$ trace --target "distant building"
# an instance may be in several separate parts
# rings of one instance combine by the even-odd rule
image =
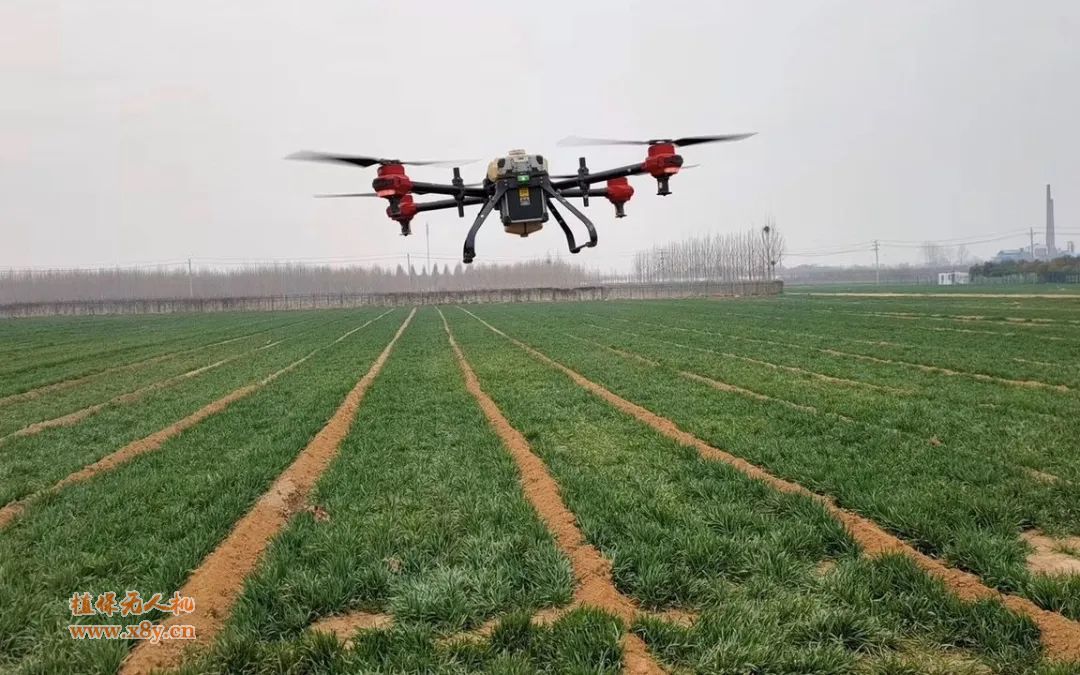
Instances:
[[[1021,248],[1017,249],[1009,249],[1001,250],[993,257],[993,261],[996,262],[1022,261],[1031,259],[1031,256],[1027,248]]]
[[[943,272],[938,274],[938,285],[961,285],[970,283],[970,276],[968,272]]]
[[[1061,255],[1063,251],[1058,250],[1056,244],[1054,205],[1054,200],[1051,193],[1051,186],[1046,184],[1045,203],[1045,245],[1034,243],[1034,230],[1032,234],[1032,242],[1030,246],[1014,249],[1001,250],[994,256],[993,261],[998,262],[1044,260],[1050,260]],[[1072,256],[1071,242],[1069,242],[1065,252]]]
[[[1051,194],[1051,187],[1048,183],[1046,186],[1046,202],[1045,206],[1046,210],[1045,238],[1046,244],[1046,258],[1049,259],[1055,257],[1056,253],[1054,207],[1054,201]]]

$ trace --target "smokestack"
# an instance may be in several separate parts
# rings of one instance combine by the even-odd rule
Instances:
[[[1055,241],[1054,206],[1053,199],[1051,195],[1051,186],[1047,183],[1046,190],[1046,233],[1045,237],[1048,257],[1052,258],[1056,253]]]

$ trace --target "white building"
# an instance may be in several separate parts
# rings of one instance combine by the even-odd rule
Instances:
[[[970,283],[970,276],[968,272],[957,272],[943,272],[938,274],[938,285],[961,285]]]

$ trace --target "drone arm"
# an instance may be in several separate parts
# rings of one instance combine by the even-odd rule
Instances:
[[[579,198],[584,197],[586,193],[579,188],[568,189],[560,190],[560,193],[567,198]],[[590,189],[586,192],[589,197],[606,197],[608,193],[607,188],[598,188],[596,189]]]
[[[581,176],[551,181],[551,186],[557,190],[579,187],[582,183],[589,184],[604,182],[613,178],[626,177],[648,173],[644,163],[637,163]]]
[[[416,203],[416,211],[418,212],[439,210],[443,209],[454,208],[458,206],[458,201],[454,199],[440,200]],[[487,202],[487,197],[466,197],[463,201],[463,206],[481,205]]]
[[[478,187],[459,187],[449,184],[444,184],[421,182],[413,181],[411,191],[416,194],[438,194],[451,196],[455,196],[460,193],[467,197],[486,198],[487,194],[484,188]]]

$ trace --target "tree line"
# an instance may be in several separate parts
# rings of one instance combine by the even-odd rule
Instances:
[[[287,263],[254,265],[230,268],[198,267],[32,270],[0,270],[0,304],[95,300],[171,299],[192,297],[203,299],[340,294],[363,294],[534,288],[568,288],[609,283],[642,282],[771,280],[783,252],[784,240],[771,221],[764,227],[737,233],[697,237],[658,246],[634,254],[631,274],[608,274],[557,258],[505,264],[493,263],[434,265],[431,270],[401,266],[335,266]]]
[[[641,282],[770,280],[774,278],[776,267],[780,264],[785,244],[784,238],[770,219],[765,226],[738,233],[715,234],[690,238],[653,247],[635,254],[632,266],[633,279]]]
[[[430,271],[403,267],[359,266],[337,267],[303,264],[254,265],[231,269],[195,268],[189,273],[187,267],[166,269],[24,270],[0,271],[0,304],[89,300],[103,300],[252,297],[474,290],[494,288],[571,287],[600,283],[599,272],[556,259],[506,264],[434,265]]]
[[[1038,281],[1052,283],[1075,282],[1077,275],[1080,275],[1080,257],[1072,256],[1063,256],[1049,260],[1009,260],[997,262],[986,262],[972,266],[970,270],[971,276],[976,277],[996,278],[1034,275]]]

